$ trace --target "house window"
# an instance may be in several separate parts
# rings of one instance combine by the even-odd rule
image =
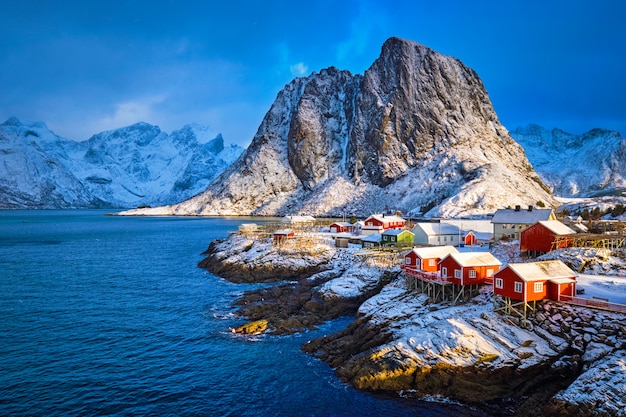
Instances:
[[[457,269],[455,269],[454,272],[454,277],[458,279],[462,278],[461,277],[461,270]]]
[[[469,273],[469,278],[476,278],[476,270],[470,270]]]
[[[487,269],[486,274],[487,277],[492,277],[494,273],[494,270],[492,269]]]
[[[523,291],[523,286],[521,282],[515,282],[514,291],[518,293],[522,293]]]
[[[537,282],[535,283],[534,284],[534,292],[537,293],[542,293],[543,291],[543,282]]]
[[[436,260],[434,259],[429,259],[428,264],[430,266],[435,266],[436,264]]]
[[[503,287],[503,279],[501,278],[496,278],[495,281],[495,287],[499,289],[502,289]]]
[[[447,242],[447,236],[444,236],[444,242]]]
[[[441,274],[443,278],[447,277],[447,269],[446,267],[442,267],[441,270]]]
[[[411,263],[411,259],[408,257],[406,258],[405,259],[405,263],[408,265],[412,264]]]

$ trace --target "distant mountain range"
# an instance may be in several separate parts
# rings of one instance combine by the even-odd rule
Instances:
[[[563,197],[597,197],[609,195],[626,195],[626,139],[617,132],[601,129],[594,129],[581,135],[571,134],[557,128],[550,130],[534,124],[523,127],[518,127],[510,132],[512,137],[524,148],[531,163],[546,185],[548,185],[555,195]]]
[[[223,138],[196,124],[188,125],[168,135],[155,126],[143,123],[96,134],[86,141],[78,142],[62,138],[56,135],[42,123],[24,123],[13,117],[0,125],[0,208],[129,208],[138,206],[171,204],[188,198],[204,190],[213,179],[227,167],[242,153],[243,148],[233,145],[224,148]]]
[[[144,123],[97,134],[82,143],[57,137],[42,123],[23,123],[13,117],[0,125],[0,208],[136,207],[149,205],[161,207],[128,212],[132,214],[221,215],[281,215],[299,213],[330,216],[363,215],[390,210],[413,216],[436,217],[479,216],[507,206],[545,205],[554,208],[560,204],[553,196],[580,197],[623,194],[626,189],[626,140],[618,132],[596,129],[579,136],[530,124],[509,132],[501,125],[478,74],[455,58],[445,56],[413,41],[391,38],[382,46],[381,55],[363,75],[355,75],[332,67],[302,78],[296,78],[279,93],[248,148],[224,147],[223,138],[198,125],[189,125],[168,135],[157,127]]]

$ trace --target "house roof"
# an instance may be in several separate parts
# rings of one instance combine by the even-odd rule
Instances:
[[[337,225],[344,227],[349,227],[353,226],[353,224],[348,222],[335,222],[330,225],[330,226]]]
[[[295,233],[294,230],[290,229],[281,229],[274,231],[273,235],[287,235]]]
[[[398,236],[404,233],[409,233],[412,235],[414,234],[410,231],[402,229],[389,229],[381,233],[384,235],[393,235]]]
[[[572,228],[576,229],[580,232],[585,233],[587,233],[589,229],[584,224],[580,223],[574,223],[572,226]]]
[[[557,235],[566,235],[575,234],[576,232],[561,222],[557,220],[547,220],[545,221],[539,221],[540,224]]]
[[[475,232],[493,233],[493,226],[490,220],[466,219],[446,219],[441,221],[442,224],[449,224],[460,228],[462,232],[473,231]]]
[[[378,233],[375,233],[370,235],[364,236],[361,240],[361,241],[372,242],[376,243],[377,242],[381,242],[382,240],[382,235]]]
[[[406,222],[406,220],[398,216],[392,215],[374,214],[369,216],[366,220],[366,221],[370,219],[375,219],[383,223],[394,222]]]
[[[417,228],[421,229],[425,234],[429,236],[446,235],[459,235],[460,231],[459,227],[453,224],[443,223],[422,222],[415,224],[413,231]]]
[[[498,266],[503,264],[489,252],[463,252],[461,253],[451,253],[449,256],[453,258],[461,267],[484,266]]]
[[[499,224],[526,224],[531,225],[540,221],[549,220],[553,214],[553,209],[534,209],[530,210],[524,209],[517,210],[513,209],[498,209],[494,215],[490,223]]]
[[[525,263],[512,263],[508,264],[509,268],[524,281],[551,280],[555,280],[563,278],[572,278],[576,276],[576,274],[560,260],[547,260],[549,261],[544,261]]]
[[[415,248],[411,250],[419,257],[423,259],[432,258],[443,258],[452,253],[458,253],[458,251],[455,247],[448,245],[444,246],[439,246],[425,247]]]

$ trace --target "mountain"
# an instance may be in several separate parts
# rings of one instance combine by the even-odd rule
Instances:
[[[169,204],[183,200],[204,190],[210,182],[239,156],[244,149],[237,146],[224,147],[222,135],[214,136],[207,128],[196,124],[186,126],[168,135],[157,127],[144,123],[100,133],[83,142],[78,142],[58,137],[42,123],[23,123],[14,117],[0,125],[0,208],[71,208],[134,207],[142,205]]]
[[[523,127],[519,127],[510,132],[512,137],[523,146],[531,163],[546,185],[550,187],[555,195],[566,197],[594,197],[613,194],[617,195],[626,193],[626,139],[617,132],[601,129],[593,129],[581,135],[575,135],[556,129],[549,130],[534,123]]]
[[[264,118],[251,144],[241,157],[215,180],[206,191],[182,203],[141,213],[224,215],[281,215],[299,212],[316,215],[339,216],[345,214],[364,215],[385,210],[398,210],[410,215],[439,216],[479,215],[512,205],[534,205],[539,201],[548,206],[556,204],[553,197],[534,171],[523,151],[500,123],[481,80],[475,72],[453,57],[445,56],[413,41],[391,38],[384,43],[380,56],[362,76],[332,67],[292,81],[279,94]]]

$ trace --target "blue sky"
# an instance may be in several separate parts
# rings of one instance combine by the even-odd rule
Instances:
[[[393,36],[410,39],[457,58],[475,70],[483,80],[501,122],[509,129],[529,123],[561,128],[572,133],[582,133],[597,126],[626,133],[626,0],[430,1],[409,0],[355,1],[231,1],[0,0],[0,122],[12,116],[29,121],[44,121],[57,135],[81,141],[96,133],[144,121],[170,132],[195,121],[223,134],[226,142],[248,145],[278,92],[294,78],[331,66],[362,74],[378,56],[384,40]]]

